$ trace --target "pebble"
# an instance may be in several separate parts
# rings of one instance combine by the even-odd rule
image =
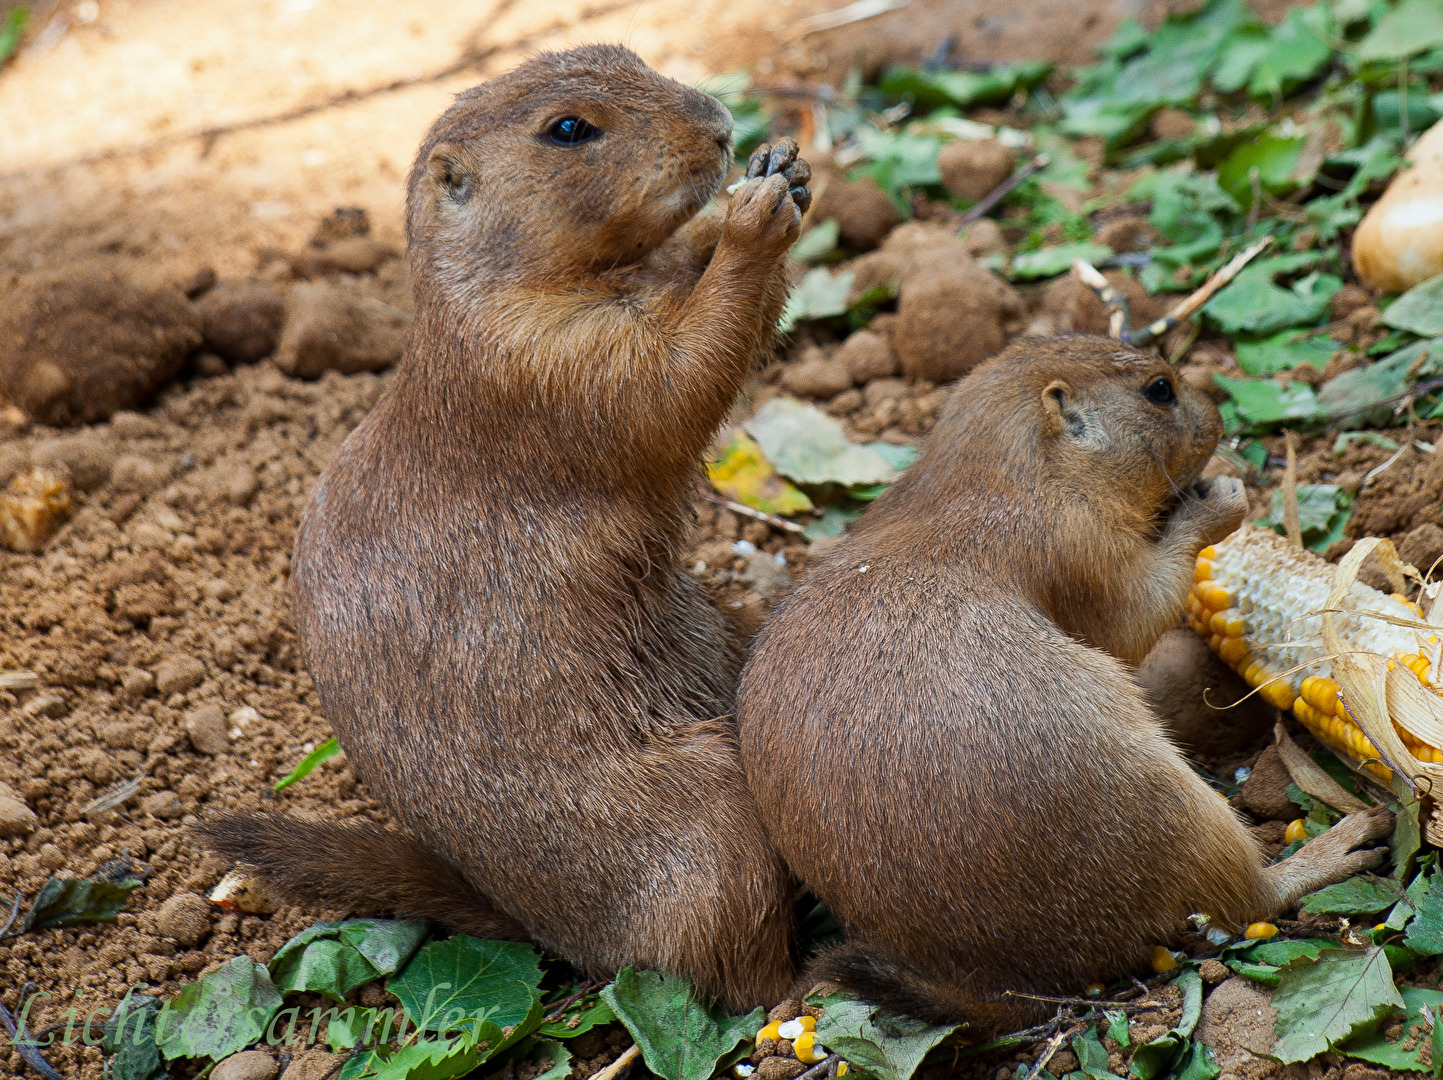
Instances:
[[[193,657],[181,656],[165,660],[154,670],[155,689],[164,697],[177,693],[183,693],[197,686],[205,679],[206,670],[203,664]]]
[[[855,383],[862,384],[872,379],[897,375],[898,364],[889,342],[879,334],[864,329],[856,331],[847,338],[834,358],[834,362],[847,369]]]
[[[784,370],[781,380],[783,387],[793,393],[802,396],[820,398],[830,398],[852,388],[853,378],[847,367],[833,360],[827,360],[819,355],[790,365]]]
[[[160,935],[173,939],[186,948],[195,946],[210,930],[210,906],[204,898],[194,893],[184,892],[170,896],[154,915],[154,927]]]
[[[166,790],[151,794],[141,801],[141,809],[146,813],[158,819],[169,820],[179,817],[183,814],[183,807],[179,798],[174,792]]]
[[[262,1051],[244,1051],[232,1055],[219,1063],[211,1073],[211,1080],[274,1080],[278,1073],[278,1064],[272,1056]]]
[[[228,751],[230,747],[225,712],[218,704],[209,703],[190,710],[184,716],[183,725],[192,746],[201,753],[214,756]]]
[[[38,826],[38,819],[36,815],[17,793],[8,789],[0,789],[0,838],[24,837],[33,832]]]
[[[292,1061],[282,1076],[282,1080],[324,1080],[337,1068],[338,1056],[322,1050],[312,1050],[301,1054]]]

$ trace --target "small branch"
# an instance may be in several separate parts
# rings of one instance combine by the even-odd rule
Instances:
[[[22,1044],[18,1038],[18,1029],[14,1018],[4,1004],[0,1002],[0,1026],[3,1026],[10,1036],[12,1044],[25,1062],[45,1080],[66,1080],[63,1076],[46,1062],[39,1052],[38,1048]]]
[[[640,1046],[634,1043],[614,1061],[593,1075],[589,1080],[612,1080],[631,1065],[640,1053]]]
[[[1303,546],[1299,515],[1295,433],[1288,429],[1285,433],[1286,460],[1284,476],[1282,481],[1281,492],[1285,530],[1288,541],[1300,550]]]
[[[13,902],[9,916],[3,927],[0,927],[0,940],[4,940],[9,933],[16,920],[23,900],[24,893],[17,890],[17,894]]]
[[[1069,1032],[1067,1028],[1060,1028],[1048,1041],[1039,1057],[1025,1076],[1025,1080],[1035,1080],[1046,1066],[1065,1040]]]
[[[798,1075],[795,1080],[820,1080],[829,1074],[829,1070],[841,1060],[839,1054],[831,1053],[820,1062]]]
[[[963,215],[959,227],[959,232],[979,220],[989,212],[1019,185],[1034,174],[1047,166],[1050,162],[1050,157],[1045,153],[1039,153],[1028,163],[1016,171],[1006,180],[986,195]]]
[[[1139,347],[1148,345],[1188,319],[1221,289],[1233,280],[1242,269],[1272,242],[1271,236],[1265,238],[1239,254],[1214,274],[1198,289],[1181,302],[1166,316],[1136,331],[1130,329],[1128,321],[1128,299],[1118,290],[1092,265],[1080,259],[1074,261],[1073,273],[1095,291],[1109,311],[1109,328],[1111,336],[1126,344]]]
[[[554,1022],[560,1018],[570,1006],[596,989],[598,984],[594,983],[588,979],[583,984],[580,990],[565,998],[553,1008],[551,1012],[543,1017],[543,1024]]]
[[[1150,1007],[1150,1005],[1130,1000],[1103,1000],[1090,998],[1037,995],[1012,991],[1004,991],[1003,996],[1033,1000],[1075,1007],[1096,1007],[1126,1009],[1131,1008]]]
[[[804,527],[788,520],[725,498],[705,489],[701,492],[706,499],[733,512],[747,516],[788,532],[799,534],[804,533]]]
[[[875,17],[907,6],[910,0],[858,0],[837,10],[821,13],[802,19],[786,38],[791,43],[809,35],[838,28]]]

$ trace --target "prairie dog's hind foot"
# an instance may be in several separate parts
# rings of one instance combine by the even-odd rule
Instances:
[[[1347,816],[1291,856],[1265,870],[1265,876],[1275,888],[1280,904],[1285,908],[1309,893],[1380,865],[1388,855],[1387,847],[1364,847],[1388,835],[1393,826],[1394,816],[1386,807],[1378,806]]]

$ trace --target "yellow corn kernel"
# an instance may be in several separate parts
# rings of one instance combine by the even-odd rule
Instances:
[[[780,1021],[775,1021],[768,1024],[761,1029],[756,1037],[758,1041],[765,1039],[776,1041],[781,1037],[779,1033]]]
[[[816,1041],[815,1032],[806,1031],[793,1042],[793,1051],[798,1060],[807,1064],[814,1064],[823,1060],[827,1055],[827,1049]]]
[[[1268,922],[1260,921],[1249,925],[1244,932],[1244,938],[1250,940],[1262,940],[1271,938],[1277,935],[1279,931],[1275,925]]]
[[[1255,687],[1261,683],[1266,676],[1266,670],[1261,661],[1254,660],[1248,663],[1240,673],[1249,685]]]
[[[849,1070],[849,1063],[844,1060],[838,1061],[836,1076],[840,1077],[846,1075]]]
[[[1151,965],[1154,971],[1160,974],[1173,970],[1179,965],[1175,955],[1164,946],[1157,946],[1154,950],[1151,957]]]
[[[1291,709],[1296,696],[1292,687],[1283,678],[1275,678],[1260,688],[1261,696],[1280,710],[1286,711]]]
[[[1284,838],[1285,842],[1289,844],[1306,837],[1305,823],[1303,819],[1299,818],[1290,822],[1285,831]]]
[[[1210,545],[1199,552],[1198,558],[1211,561],[1217,558],[1217,551],[1215,545]]]
[[[1196,591],[1201,603],[1209,610],[1215,612],[1225,610],[1232,606],[1232,597],[1228,590],[1211,582],[1197,585]]]
[[[1313,709],[1328,717],[1336,716],[1337,711],[1337,702],[1338,684],[1330,678],[1318,676],[1309,676],[1303,680],[1300,689],[1301,695]]]
[[[1219,656],[1230,665],[1235,667],[1247,659],[1250,652],[1246,643],[1240,636],[1230,636],[1225,638],[1217,651]]]
[[[1213,566],[1210,560],[1199,558],[1195,566],[1195,583],[1201,583],[1211,579]]]

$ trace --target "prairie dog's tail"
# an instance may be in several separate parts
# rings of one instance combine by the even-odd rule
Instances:
[[[287,815],[250,813],[220,815],[194,829],[210,849],[232,860],[254,866],[258,877],[286,897],[348,908],[374,908],[394,911],[398,916],[427,918],[448,930],[497,940],[526,940],[530,937],[519,922],[501,913],[448,862],[403,833],[369,822],[350,824],[308,821]]]
[[[933,1024],[960,1024],[972,1039],[1027,1025],[1038,1003],[1019,1000],[990,1001],[966,986],[964,980],[929,973],[888,948],[863,941],[848,941],[825,949],[807,966],[806,977],[813,984],[820,981],[836,982],[863,1000],[901,1014]]]

